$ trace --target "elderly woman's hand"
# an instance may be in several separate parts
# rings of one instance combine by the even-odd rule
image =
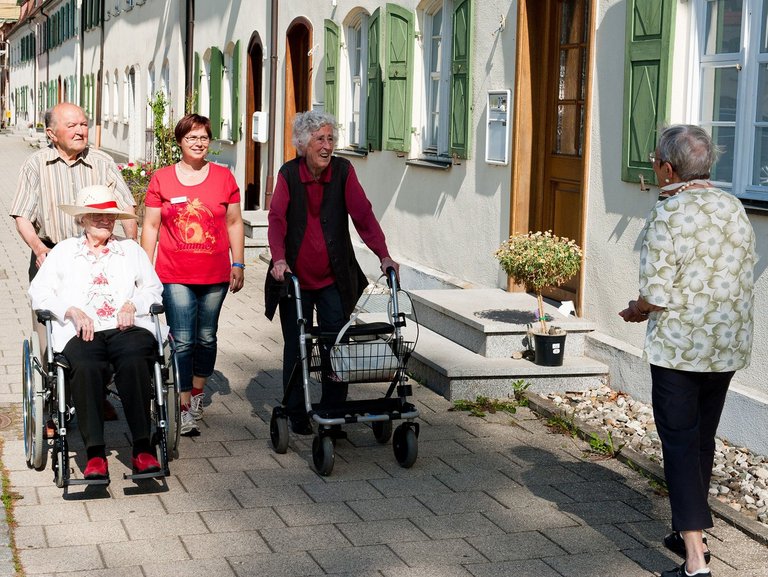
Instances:
[[[285,273],[290,273],[292,272],[290,268],[285,260],[279,260],[273,263],[273,267],[271,273],[274,279],[280,282],[283,282]]]
[[[117,313],[117,327],[120,331],[134,326],[136,309],[135,305],[130,301],[126,301]]]
[[[92,341],[94,337],[94,326],[93,321],[85,312],[75,306],[68,308],[65,314],[65,319],[70,319],[74,324],[76,331],[76,335],[80,337],[83,341]]]
[[[387,269],[391,267],[394,269],[397,280],[399,281],[399,264],[389,257],[384,257],[381,261],[380,266],[382,273],[387,274]]]

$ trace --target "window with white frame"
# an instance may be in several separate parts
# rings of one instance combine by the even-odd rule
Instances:
[[[130,119],[130,90],[129,71],[130,70],[126,69],[123,78],[122,117],[121,119],[123,123],[128,123]]]
[[[365,148],[367,88],[368,36],[368,15],[361,11],[355,17],[347,28],[346,33],[349,75],[348,105],[346,109],[346,119],[347,145],[354,148]]]
[[[113,104],[111,108],[112,112],[112,117],[113,121],[118,121],[120,112],[120,103],[119,80],[119,76],[118,71],[119,70],[115,69],[113,77],[113,87],[112,92]]]
[[[205,53],[202,59],[202,68],[200,72],[198,102],[198,110],[199,114],[206,117],[210,116],[210,76],[211,52],[209,48]]]
[[[724,150],[712,173],[712,180],[748,202],[768,207],[768,3],[761,0],[696,0],[694,22],[697,27],[698,53],[697,81],[698,85],[698,102],[691,103],[698,112],[698,122]]]
[[[235,140],[232,132],[234,123],[232,101],[232,92],[235,72],[233,59],[234,51],[234,44],[230,43],[227,47],[223,55],[223,74],[220,97],[221,101],[221,126],[220,139],[230,141]]]
[[[427,154],[447,156],[449,151],[449,112],[452,26],[453,0],[437,0],[425,6],[424,10],[422,43],[423,47],[424,77],[424,103],[422,133],[422,151]]]
[[[110,78],[109,71],[105,71],[102,98],[102,117],[105,123],[110,121],[110,97],[111,93],[110,88]]]
[[[168,59],[165,59],[161,68],[161,76],[160,91],[162,92],[166,106],[163,115],[163,123],[169,123],[171,114],[170,91],[170,71]]]

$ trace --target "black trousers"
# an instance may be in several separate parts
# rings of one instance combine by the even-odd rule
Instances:
[[[283,297],[279,304],[279,312],[284,343],[283,366],[283,383],[284,391],[290,388],[285,404],[288,415],[299,415],[305,413],[303,394],[299,343],[299,331],[297,323],[296,301]],[[321,331],[338,333],[348,320],[344,315],[340,293],[335,284],[318,290],[301,290],[303,318],[307,320],[306,330],[309,331],[314,324],[314,311],[317,310],[317,323]],[[330,365],[327,347],[323,347],[321,351],[323,370],[321,405],[332,406],[346,400],[349,384],[329,380],[326,375]]]
[[[656,425],[662,444],[665,477],[667,482],[672,515],[672,526],[675,531],[700,530],[712,527],[713,522],[707,501],[715,450],[715,437],[730,382],[735,372],[709,373],[683,371],[651,365],[653,411]]]
[[[150,404],[152,396],[151,372],[153,368],[156,341],[151,332],[141,327],[133,327],[123,330],[113,329],[96,332],[92,341],[84,341],[78,337],[71,338],[62,352],[69,361],[71,368],[67,375],[67,386],[72,396],[78,420],[79,428],[86,448],[104,445],[104,419],[103,408],[104,390],[114,370],[114,379],[134,443],[149,439],[151,432]]]

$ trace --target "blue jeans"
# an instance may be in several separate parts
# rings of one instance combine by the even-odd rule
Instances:
[[[217,354],[217,333],[219,316],[228,288],[228,283],[205,285],[169,284],[164,284],[163,293],[163,301],[167,321],[176,346],[176,357],[179,368],[178,376],[180,391],[185,392],[191,391],[193,376],[208,378],[213,372]]]

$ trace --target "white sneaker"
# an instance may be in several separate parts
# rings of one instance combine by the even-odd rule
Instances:
[[[195,420],[201,420],[203,415],[203,402],[204,394],[200,394],[191,396],[189,412],[191,413]]]
[[[191,411],[192,410],[181,411],[181,416],[179,434],[185,436],[196,436],[200,435],[200,431],[196,421]]]

